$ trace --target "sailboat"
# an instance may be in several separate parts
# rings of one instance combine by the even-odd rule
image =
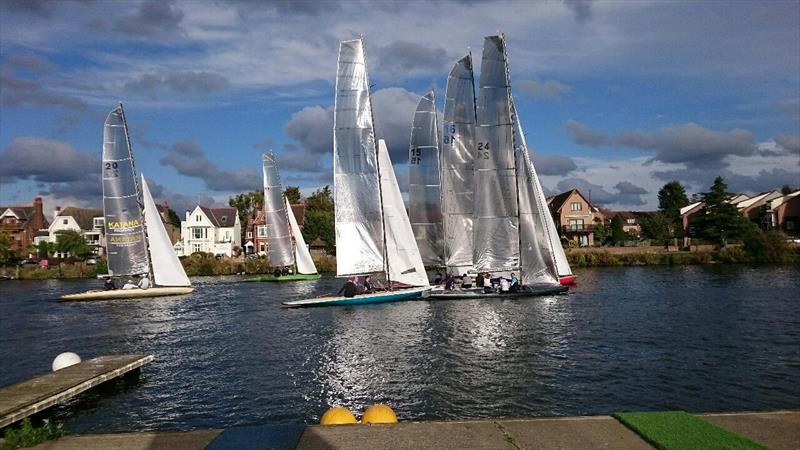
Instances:
[[[109,277],[129,277],[147,275],[154,281],[155,286],[145,289],[98,290],[60,296],[63,301],[154,297],[187,294],[194,290],[173,248],[144,176],[141,177],[141,193],[137,180],[129,132],[121,102],[107,117],[104,127],[102,169],[103,201]]]
[[[433,292],[430,298],[445,298],[546,295],[566,291],[566,287],[560,284],[547,237],[545,221],[546,214],[533,186],[532,165],[520,138],[521,131],[511,95],[504,35],[485,37],[482,60],[475,140],[476,157],[474,161],[473,262],[476,271],[505,274],[519,271],[522,288],[514,293],[483,293],[478,290]]]
[[[375,140],[369,85],[362,39],[340,42],[337,72],[334,114],[334,147],[333,160],[334,182],[335,222],[337,250],[337,277],[349,277],[381,273],[386,275],[386,290],[349,297],[333,296],[285,302],[286,307],[342,305],[387,302],[412,299],[422,297],[430,288],[385,142]]]
[[[276,159],[273,152],[262,154],[262,166],[264,193],[264,207],[263,211],[265,218],[268,243],[268,255],[270,266],[277,268],[275,275],[269,275],[246,279],[245,281],[287,281],[314,280],[320,278],[290,206],[283,192]],[[295,273],[280,275],[280,267],[292,266]]]
[[[440,180],[440,156],[435,92],[432,90],[419,100],[412,123],[409,154],[409,218],[424,266],[441,266],[444,260],[441,187]]]

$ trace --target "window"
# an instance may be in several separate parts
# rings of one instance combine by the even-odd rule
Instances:
[[[580,202],[572,202],[571,205],[571,210],[574,211],[581,211],[582,209],[582,203]]]
[[[569,221],[568,230],[572,231],[583,230],[584,228],[584,220],[582,219],[569,219]]]
[[[200,244],[194,244],[193,247],[193,251],[194,253],[201,252],[202,250],[202,248]]]
[[[63,225],[68,225],[68,219],[63,219]]]
[[[192,237],[195,239],[202,239],[203,237],[203,229],[201,228],[192,228]]]
[[[103,228],[104,224],[104,218],[102,217],[95,217],[93,220],[93,225],[95,229],[98,229]]]
[[[201,220],[202,220],[200,215],[198,214],[196,217],[196,222],[201,222]]]
[[[222,222],[226,222],[227,220],[227,216],[222,216],[221,219]]]
[[[791,220],[786,220],[785,225],[786,230],[794,230],[795,228],[795,222]]]
[[[260,238],[266,238],[267,236],[267,227],[265,226],[258,226],[257,230],[259,239]]]
[[[627,224],[634,225],[635,223],[635,219],[633,218],[629,218],[626,220]]]
[[[246,236],[247,239],[251,239],[252,237],[252,233],[253,235],[252,231],[247,231]]]

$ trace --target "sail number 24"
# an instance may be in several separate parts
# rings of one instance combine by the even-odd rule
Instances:
[[[490,147],[490,143],[488,142],[478,142],[477,145],[478,154],[478,158],[487,160],[490,159],[489,153]]]

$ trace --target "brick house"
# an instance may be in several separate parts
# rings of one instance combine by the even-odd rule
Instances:
[[[604,222],[604,214],[596,207],[576,188],[547,199],[549,208],[559,232],[562,241],[571,241],[581,247],[594,245],[594,227]]]
[[[245,232],[243,238],[243,246],[246,254],[255,254],[265,255],[268,249],[266,219],[263,212],[260,208],[256,213],[246,220]],[[305,205],[301,203],[291,205],[292,212],[301,230],[304,228],[304,221]]]
[[[31,254],[28,247],[34,243],[34,239],[39,231],[48,227],[49,224],[43,213],[43,203],[41,197],[36,197],[33,202],[32,206],[0,206],[0,231],[4,231],[10,235],[12,241],[10,250],[15,253],[18,257],[25,257]]]
[[[602,210],[605,220],[606,226],[610,226],[615,216],[619,216],[622,221],[622,225],[623,231],[634,237],[640,238],[642,230],[641,223],[644,218],[655,213],[656,212],[640,211],[618,211]]]

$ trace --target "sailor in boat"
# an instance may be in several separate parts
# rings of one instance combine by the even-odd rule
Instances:
[[[476,277],[476,287],[484,287],[484,278],[483,273],[479,272]]]
[[[363,286],[364,288],[364,293],[368,294],[373,292],[373,288],[370,277],[371,276],[367,275],[364,280]]]
[[[284,266],[282,270],[282,275],[289,275],[290,273],[290,268],[288,266]]]
[[[445,284],[445,290],[452,290],[454,286],[455,281],[454,277],[450,272],[447,277]]]
[[[276,267],[273,272],[273,276],[276,277],[276,278],[281,276],[282,274],[282,272],[280,268]]]
[[[442,275],[438,270],[436,273],[436,275],[433,284],[436,285],[437,285],[441,284],[443,280]]]
[[[520,288],[520,284],[519,281],[513,272],[510,275],[510,283],[509,292],[518,292]]]
[[[510,285],[509,280],[503,277],[500,277],[499,280],[501,293],[508,293],[510,289]]]
[[[151,287],[150,281],[147,275],[144,275],[141,279],[138,284],[138,287],[142,289],[147,289]]]
[[[104,289],[107,290],[115,290],[117,289],[113,279],[111,278],[107,278],[104,283]]]
[[[461,280],[461,285],[462,289],[468,289],[472,287],[471,279],[468,274],[467,275],[466,273],[462,275]]]
[[[128,279],[126,283],[123,285],[122,289],[125,290],[133,289],[137,289],[138,287],[137,285],[133,283],[133,280],[129,279]]]
[[[344,295],[344,297],[354,297],[357,292],[357,288],[353,278],[348,278],[344,285],[342,287],[337,293],[337,295]]]

